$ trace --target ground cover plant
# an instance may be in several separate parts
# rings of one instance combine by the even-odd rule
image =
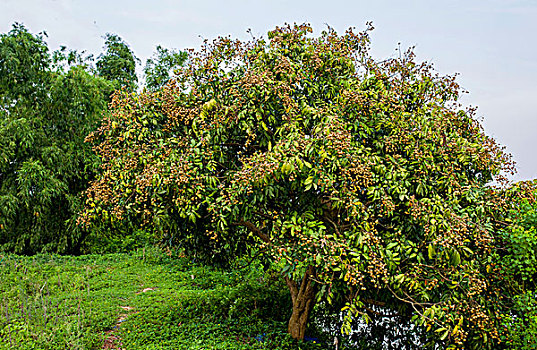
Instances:
[[[453,76],[439,76],[430,64],[417,62],[411,50],[379,63],[370,56],[368,30],[358,33],[351,29],[341,35],[329,28],[316,38],[308,24],[280,26],[263,37],[244,42],[225,37],[206,42],[199,51],[192,51],[186,66],[178,70],[175,80],[152,92],[115,94],[110,113],[98,130],[87,137],[103,162],[103,171],[87,191],[86,208],[79,221],[81,225],[119,227],[126,224],[150,229],[167,241],[180,245],[186,254],[223,264],[243,255],[256,256],[265,267],[281,273],[293,302],[287,330],[295,339],[303,339],[314,304],[347,312],[341,328],[349,334],[357,320],[372,321],[384,316],[399,320],[391,325],[415,340],[407,347],[464,349],[501,348],[514,339],[505,326],[505,319],[518,319],[512,308],[522,293],[511,286],[523,277],[491,264],[495,252],[501,259],[511,243],[523,238],[504,239],[501,233],[511,225],[504,219],[511,204],[491,182],[502,182],[502,171],[512,171],[510,157],[484,132],[472,108],[462,109],[458,100],[463,92]],[[520,198],[530,192],[519,191]]]
[[[104,345],[129,349],[314,349],[321,348],[312,342],[299,344],[285,333],[290,300],[286,292],[282,293],[282,285],[272,284],[267,286],[271,277],[262,273],[261,269],[249,267],[239,271],[218,271],[213,268],[192,263],[190,259],[170,257],[158,250],[148,249],[132,254],[115,254],[68,257],[53,255],[39,255],[31,257],[0,255],[0,349],[102,349]],[[268,286],[270,293],[265,293]]]

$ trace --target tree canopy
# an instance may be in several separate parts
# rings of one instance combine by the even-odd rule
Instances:
[[[204,44],[177,73],[173,81],[154,92],[135,94],[118,91],[112,100],[111,111],[99,129],[88,137],[103,162],[103,171],[87,191],[86,208],[79,221],[85,225],[126,223],[148,227],[183,246],[189,254],[202,254],[217,262],[242,254],[255,254],[270,267],[280,270],[292,296],[293,310],[288,329],[293,337],[303,339],[309,314],[317,301],[342,306],[346,313],[345,332],[358,317],[369,320],[384,314],[413,325],[406,330],[418,335],[418,346],[425,348],[499,348],[509,340],[501,317],[509,317],[514,293],[503,284],[509,277],[504,270],[494,266],[489,258],[499,251],[497,214],[507,205],[490,182],[501,178],[500,172],[512,170],[509,156],[484,132],[471,108],[463,110],[457,100],[462,92],[454,76],[439,76],[429,63],[417,63],[411,50],[399,57],[378,62],[370,56],[368,31],[356,33],[351,28],[341,36],[330,28],[315,38],[309,25],[280,26],[268,33],[268,39],[256,38],[246,42],[223,37]]]
[[[105,42],[105,52],[98,57],[96,64],[96,69],[99,76],[117,84],[116,88],[125,87],[130,90],[135,90],[137,86],[138,78],[136,74],[136,64],[139,60],[134,54],[127,43],[122,40],[118,35],[109,33],[104,36]]]
[[[160,45],[157,45],[155,53],[152,58],[148,59],[144,68],[144,72],[146,79],[145,84],[148,89],[154,90],[161,88],[170,80],[173,75],[173,71],[183,65],[187,58],[187,53],[165,48]]]
[[[61,69],[55,70],[48,48],[42,35],[32,35],[23,25],[15,24],[10,32],[0,35],[0,245],[2,249],[24,253],[44,251],[64,252],[74,250],[81,238],[81,230],[75,224],[73,216],[82,207],[79,195],[86,187],[97,169],[98,159],[84,142],[85,136],[99,124],[113,90],[109,81],[92,76],[82,65],[73,65],[65,70]],[[60,59],[61,55],[55,54],[55,59]]]
[[[138,88],[135,69],[137,60],[129,46],[117,34],[106,34],[104,52],[95,60],[94,55],[61,46],[59,50],[50,53],[46,40],[46,33],[34,35],[21,24],[15,23],[11,31],[0,35],[0,249],[29,254],[44,251],[67,253],[79,253],[81,244],[85,247],[103,238],[102,234],[108,232],[106,228],[101,231],[92,229],[92,240],[83,243],[89,233],[74,224],[82,206],[80,194],[99,170],[99,159],[84,140],[88,134],[96,129],[105,113],[113,91],[122,88],[132,92]],[[186,59],[185,54],[159,47],[154,60],[149,60],[147,65],[153,67],[146,74],[146,80],[164,84],[170,69],[181,64]]]

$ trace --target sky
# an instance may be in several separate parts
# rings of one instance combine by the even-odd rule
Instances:
[[[0,33],[8,32],[14,22],[21,22],[33,33],[47,31],[49,47],[53,50],[61,45],[95,54],[101,53],[105,33],[115,33],[124,39],[144,64],[158,45],[174,49],[199,48],[203,40],[227,35],[245,40],[249,39],[248,28],[255,37],[266,36],[267,31],[285,23],[310,23],[317,35],[329,25],[341,33],[351,26],[363,31],[368,21],[372,21],[376,29],[371,33],[371,50],[374,57],[384,59],[395,56],[397,47],[406,48],[414,45],[418,60],[432,62],[440,74],[460,73],[458,81],[469,93],[461,100],[465,104],[479,107],[477,115],[487,134],[496,139],[515,160],[519,172],[510,179],[514,181],[537,178],[537,28],[537,0],[347,0],[296,0],[292,1],[214,0],[177,1],[169,0],[0,0]]]

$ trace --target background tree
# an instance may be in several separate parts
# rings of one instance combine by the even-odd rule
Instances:
[[[83,204],[79,195],[94,175],[98,165],[98,159],[84,141],[85,136],[99,124],[113,88],[111,83],[101,78],[96,78],[86,71],[84,66],[66,64],[63,69],[54,70],[50,54],[42,35],[32,35],[21,24],[15,24],[10,32],[0,35],[0,249],[28,254],[43,251],[66,252],[75,251],[85,233],[75,225],[73,217]],[[55,60],[61,60],[61,54],[54,54]]]
[[[98,58],[96,62],[96,69],[99,76],[105,79],[117,83],[116,88],[125,87],[130,90],[136,90],[138,79],[135,71],[136,65],[139,60],[134,54],[126,42],[123,41],[118,35],[109,33],[105,35],[105,41],[104,52]]]
[[[369,56],[367,32],[355,33],[351,30],[340,36],[330,29],[313,39],[308,24],[277,28],[268,34],[268,41],[262,38],[244,42],[223,38],[205,44],[178,73],[177,81],[154,92],[136,95],[121,93],[114,97],[111,116],[87,139],[93,142],[103,162],[103,172],[91,185],[81,223],[121,222],[154,228],[170,239],[180,240],[188,253],[204,253],[215,261],[246,253],[257,254],[269,267],[280,270],[291,294],[293,306],[288,329],[293,337],[303,339],[310,312],[317,301],[342,306],[346,314],[343,330],[349,332],[352,323],[359,318],[370,320],[385,315],[413,325],[405,330],[419,336],[419,348],[491,348],[503,345],[501,315],[510,313],[499,299],[514,297],[499,283],[488,283],[492,279],[508,283],[509,274],[491,268],[488,259],[497,249],[497,224],[491,214],[501,202],[496,190],[487,184],[512,167],[508,158],[473,117],[474,109],[461,110],[457,102],[461,91],[454,77],[437,75],[430,64],[416,62],[412,52],[378,63]]]
[[[170,79],[173,74],[174,70],[182,66],[188,57],[186,52],[182,52],[171,49],[164,48],[159,45],[156,48],[156,52],[153,57],[148,59],[144,68],[145,80],[146,87],[150,90],[156,90],[163,87]]]
[[[488,269],[496,272],[495,277],[489,280],[488,284],[496,284],[498,289],[502,289],[504,295],[498,295],[495,302],[501,304],[506,312],[501,314],[503,326],[500,335],[510,349],[530,349],[535,348],[535,341],[537,334],[537,215],[537,181],[528,182],[520,182],[497,194],[500,198],[495,202],[502,204],[491,215],[496,223],[500,223],[496,239],[495,250],[486,259]],[[510,295],[509,299],[503,296]]]

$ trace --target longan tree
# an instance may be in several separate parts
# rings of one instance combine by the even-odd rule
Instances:
[[[245,42],[224,37],[204,44],[177,73],[175,79],[157,91],[139,94],[119,93],[113,98],[111,116],[88,138],[103,161],[102,172],[87,191],[86,208],[79,221],[87,226],[101,222],[134,224],[149,227],[182,244],[187,253],[203,254],[217,261],[252,252],[281,272],[290,292],[293,306],[288,329],[293,338],[303,339],[310,312],[316,302],[343,303],[346,316],[345,331],[356,317],[371,318],[380,310],[407,318],[424,337],[423,347],[493,347],[500,343],[502,304],[496,301],[504,297],[501,288],[501,271],[492,267],[485,258],[495,250],[495,224],[490,214],[496,204],[493,187],[486,185],[511,167],[509,159],[474,119],[474,109],[463,110],[457,103],[461,90],[453,76],[439,76],[429,64],[416,62],[411,51],[398,58],[377,62],[370,57],[368,31],[357,33],[350,29],[343,36],[330,29],[313,38],[309,24],[279,27],[268,33],[268,39],[258,38]]]

